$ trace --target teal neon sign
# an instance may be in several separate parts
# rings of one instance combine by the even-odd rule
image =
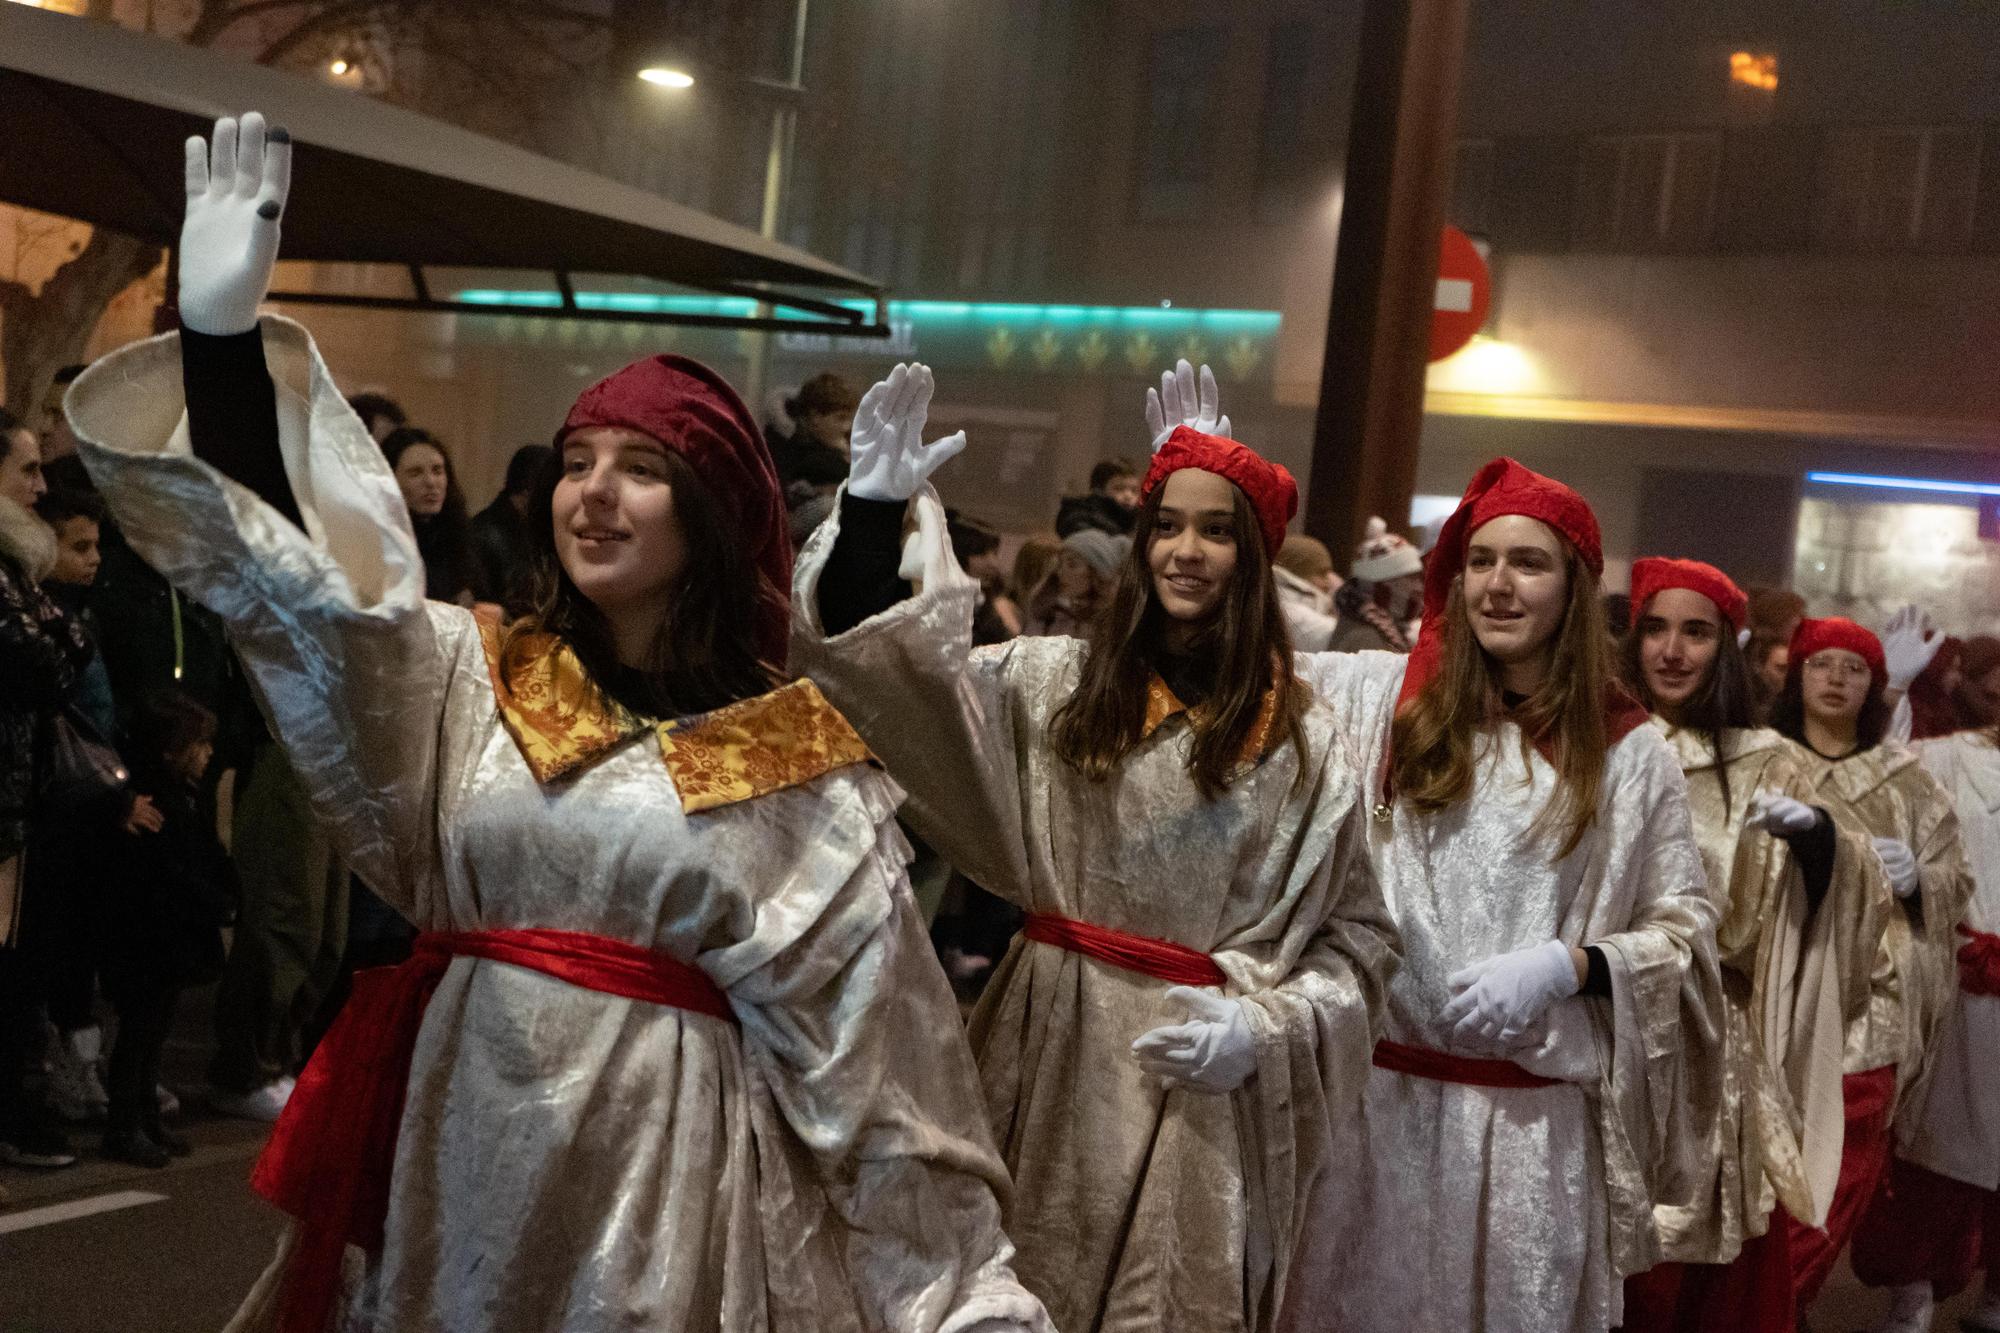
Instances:
[[[1178,357],[1210,362],[1225,379],[1240,383],[1269,376],[1282,316],[1275,310],[984,302],[909,299],[889,301],[886,318],[894,334],[890,340],[855,337],[829,325],[827,331],[779,334],[780,352],[874,360],[918,354],[935,365],[1068,375],[1154,375]],[[589,323],[586,314],[575,321],[518,320],[486,334],[511,341],[656,343],[721,353],[737,335],[710,330],[670,329],[581,332]],[[685,293],[576,291],[578,311],[746,317],[756,312],[751,298]],[[560,310],[564,298],[552,290],[466,289],[455,294],[467,306],[488,307],[502,321],[511,310]],[[846,298],[838,303],[872,318],[873,303]],[[811,316],[779,305],[778,312]]]

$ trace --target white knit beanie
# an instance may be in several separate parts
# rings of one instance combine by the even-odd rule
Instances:
[[[1383,582],[1402,576],[1420,574],[1423,568],[1421,555],[1411,543],[1399,534],[1389,532],[1385,521],[1379,517],[1370,517],[1366,527],[1366,535],[1358,547],[1351,573],[1355,580],[1371,583]]]

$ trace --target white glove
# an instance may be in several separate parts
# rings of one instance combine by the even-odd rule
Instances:
[[[1160,389],[1147,389],[1146,415],[1153,451],[1157,452],[1176,427],[1185,425],[1203,433],[1229,437],[1233,429],[1229,418],[1219,410],[1219,392],[1213,372],[1207,364],[1200,366],[1198,391],[1195,370],[1186,359],[1180,359],[1174,371],[1162,372]]]
[[[1892,616],[1881,638],[1888,678],[1887,685],[1891,690],[1905,691],[1933,660],[1944,642],[1945,635],[1929,622],[1928,618],[1916,605],[1906,605]]]
[[[1910,898],[1921,887],[1918,863],[1910,847],[1899,839],[1877,837],[1872,839],[1873,847],[1895,896],[1900,899]]]
[[[263,115],[251,111],[239,122],[229,117],[216,121],[211,145],[194,135],[185,142],[186,210],[179,251],[179,313],[185,327],[211,336],[241,334],[256,327],[258,306],[268,291],[279,248],[280,218],[288,194],[292,151],[289,135],[282,127],[267,131]]]
[[[962,430],[925,447],[921,438],[935,386],[931,370],[922,364],[897,364],[886,379],[872,386],[864,395],[855,414],[851,438],[849,493],[866,500],[907,501],[919,492],[936,469],[965,448],[966,436]]]
[[[1140,1036],[1131,1047],[1144,1071],[1155,1077],[1212,1092],[1230,1092],[1243,1084],[1256,1069],[1252,1035],[1243,1015],[1241,1001],[1192,987],[1176,986],[1167,991],[1166,999],[1184,1004],[1193,1012],[1190,1020],[1179,1025],[1158,1027]]]
[[[1811,832],[1818,825],[1820,818],[1818,811],[1802,802],[1774,791],[1765,790],[1754,794],[1745,822],[1746,828],[1760,829],[1777,837],[1791,837]]]
[[[1553,940],[1487,959],[1450,975],[1446,981],[1455,993],[1442,1012],[1442,1021],[1452,1026],[1452,1039],[1460,1044],[1490,1047],[1518,1044],[1555,1001],[1577,994],[1580,986],[1569,945]]]

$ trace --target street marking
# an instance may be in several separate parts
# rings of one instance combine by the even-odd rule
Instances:
[[[22,1231],[150,1203],[166,1201],[167,1196],[155,1193],[136,1191],[121,1191],[13,1213],[0,1213],[0,1234]]]
[[[1434,309],[1438,311],[1461,313],[1469,313],[1473,308],[1474,282],[1469,279],[1439,278],[1436,283]]]

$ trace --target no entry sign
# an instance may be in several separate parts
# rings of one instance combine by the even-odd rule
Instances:
[[[1448,225],[1444,228],[1435,293],[1429,359],[1434,362],[1452,355],[1466,345],[1485,322],[1490,307],[1490,274],[1488,265],[1468,236],[1459,228]]]

